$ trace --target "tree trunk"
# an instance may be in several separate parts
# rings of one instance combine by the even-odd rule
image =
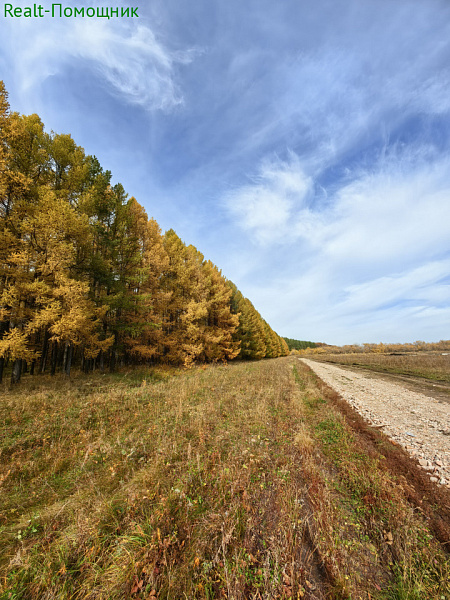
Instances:
[[[84,372],[85,368],[85,361],[84,348],[84,344],[81,348],[81,371]]]
[[[47,357],[48,353],[48,346],[49,334],[47,329],[46,329],[44,334],[44,338],[43,342],[42,351],[39,370],[40,373],[43,374],[45,370]]]
[[[61,342],[58,346],[59,351],[58,352],[58,356],[57,363],[59,366],[61,371],[64,371],[64,363],[65,351],[65,347],[64,347]]]
[[[58,353],[58,345],[56,341],[52,343],[51,366],[51,376],[55,375],[57,363]]]
[[[70,377],[70,373],[72,360],[73,354],[73,345],[71,342],[69,345],[66,362],[65,371],[67,376]]]
[[[111,351],[110,366],[110,371],[111,373],[115,371],[116,365],[116,353],[115,351]]]
[[[16,359],[14,362],[11,377],[11,383],[12,385],[16,384],[20,382],[22,367],[22,359]]]
[[[69,342],[66,342],[64,346],[64,350],[62,363],[62,367],[65,372],[66,369],[67,362],[67,358]]]
[[[0,383],[2,383],[3,372],[4,366],[4,357],[1,357],[0,360]]]
[[[92,369],[92,365],[93,359],[91,358],[86,358],[84,364],[84,371],[87,375]]]

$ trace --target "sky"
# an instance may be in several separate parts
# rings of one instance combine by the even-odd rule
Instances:
[[[75,142],[97,158],[160,225],[163,231],[173,227],[186,244],[193,244],[234,282],[277,333],[286,337],[337,344],[450,340],[450,3],[446,0],[172,0],[63,2],[62,7],[138,7],[138,18],[57,17],[30,18],[5,16],[4,1],[0,0],[0,77],[6,84],[12,109],[24,114],[39,113],[48,131],[71,134]],[[12,6],[34,6],[25,0]]]

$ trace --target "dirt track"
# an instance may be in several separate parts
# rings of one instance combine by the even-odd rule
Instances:
[[[336,391],[372,425],[381,429],[390,438],[404,447],[412,457],[418,459],[420,466],[427,472],[432,482],[450,488],[450,405],[435,395],[414,391],[411,386],[398,380],[394,383],[383,378],[345,368],[312,360],[301,359],[328,385]]]

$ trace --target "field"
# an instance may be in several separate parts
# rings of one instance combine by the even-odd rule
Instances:
[[[136,371],[123,374],[27,381],[18,389],[3,388],[0,409],[0,599],[42,599],[230,599],[450,599],[449,581],[450,499],[447,491],[432,486],[399,447],[390,443],[381,432],[370,429],[295,356],[271,360],[192,369],[185,371]]]
[[[323,353],[319,355],[309,357],[338,364],[363,367],[375,371],[406,375],[410,375],[423,378],[450,383],[450,353],[445,353],[420,352],[413,354],[409,353],[401,354],[365,353],[334,354],[330,353]]]

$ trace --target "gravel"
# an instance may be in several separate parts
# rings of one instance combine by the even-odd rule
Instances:
[[[428,473],[431,481],[450,488],[450,405],[423,394],[411,391],[399,384],[371,378],[355,372],[332,365],[306,359],[299,359],[309,366],[322,380],[336,391],[372,425],[380,428],[391,439],[405,448],[413,458],[417,459],[419,466]]]

